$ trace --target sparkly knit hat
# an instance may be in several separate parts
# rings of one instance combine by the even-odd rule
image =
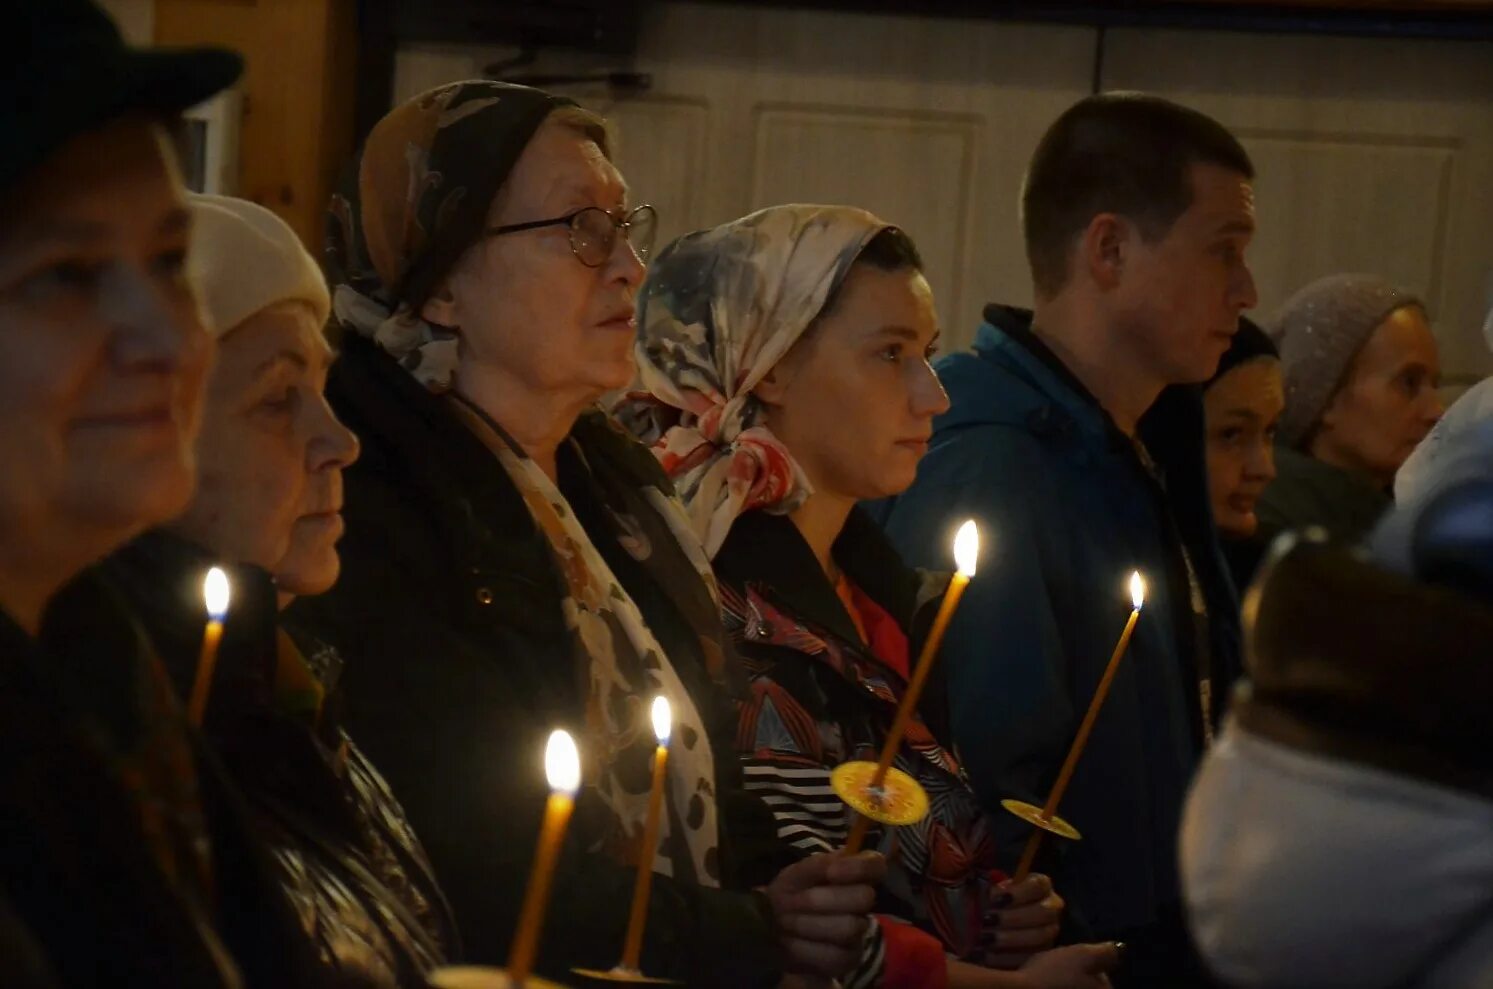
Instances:
[[[1409,305],[1425,307],[1418,297],[1374,275],[1343,274],[1324,277],[1301,289],[1285,303],[1270,325],[1270,334],[1280,349],[1285,383],[1286,408],[1280,423],[1280,442],[1298,450],[1305,445],[1331,401],[1344,382],[1351,364],[1380,324],[1395,311]]]

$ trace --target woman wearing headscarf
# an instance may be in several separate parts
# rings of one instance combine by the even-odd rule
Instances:
[[[0,979],[8,987],[296,987],[303,958],[287,912],[261,880],[255,847],[239,827],[235,798],[189,730],[166,677],[116,590],[90,566],[137,534],[180,513],[195,487],[193,445],[211,348],[185,268],[192,221],[164,125],[181,111],[234,82],[241,60],[225,50],[162,52],[127,49],[111,21],[90,2],[61,0],[9,7],[6,25],[16,46],[0,108],[5,147],[0,158],[0,700]]]
[[[600,119],[537,89],[468,81],[426,92],[391,112],[371,131],[345,192],[334,199],[330,235],[334,311],[345,338],[327,393],[339,416],[361,439],[364,455],[347,473],[343,578],[330,594],[301,602],[301,622],[346,657],[347,724],[406,808],[451,901],[470,959],[501,963],[513,931],[547,791],[540,756],[549,730],[567,726],[580,742],[585,782],[566,839],[539,968],[559,974],[573,964],[607,969],[618,959],[647,807],[654,739],[647,711],[655,694],[669,697],[675,724],[642,967],[698,985],[773,985],[785,971],[834,977],[853,963],[866,932],[879,858],[819,858],[781,871],[766,808],[743,792],[730,744],[729,665],[710,568],[650,454],[609,422],[595,401],[632,377],[633,301],[652,236],[652,208],[631,206]]]
[[[830,772],[843,761],[877,758],[950,575],[916,572],[905,566],[858,502],[897,494],[909,485],[947,398],[928,363],[938,338],[937,317],[916,249],[904,232],[848,206],[777,206],[677,240],[656,261],[640,294],[638,358],[642,391],[617,409],[676,481],[692,522],[713,557],[729,627],[752,679],[740,708],[736,742],[750,788],[764,795],[777,817],[779,836],[800,856],[842,848],[853,816],[830,787]],[[945,704],[936,689],[924,698],[894,762],[929,792],[931,813],[912,827],[874,828],[868,841],[888,854],[890,872],[878,898],[880,940],[846,984],[893,987],[1103,986],[1114,949],[1092,945],[1045,953],[1057,936],[1062,904],[1041,875],[1014,887],[995,871],[995,844],[948,740]]]
[[[218,564],[229,574],[231,598],[212,676],[206,680],[203,729],[249,806],[252,831],[273,856],[274,873],[321,965],[317,984],[332,987],[423,987],[425,973],[456,951],[454,927],[423,850],[384,780],[340,727],[340,658],[329,649],[301,652],[278,627],[279,612],[297,596],[324,593],[337,579],[343,470],[357,458],[357,440],[334,417],[322,394],[333,353],[322,335],[331,304],[322,273],[286,223],[256,203],[221,197],[193,196],[192,269],[218,353],[207,384],[198,449],[200,488],[182,516],[134,541],[104,565],[148,630],[182,698],[198,688],[204,574]]]
[[[1267,335],[1252,321],[1241,316],[1238,329],[1213,378],[1203,385],[1206,455],[1211,506],[1222,549],[1237,588],[1242,592],[1251,582],[1265,548],[1256,511],[1261,495],[1275,477],[1275,440],[1284,404],[1282,374],[1278,351]]]
[[[1322,528],[1335,540],[1352,543],[1362,539],[1391,504],[1390,491],[1397,470],[1443,413],[1438,393],[1440,370],[1437,347],[1422,300],[1374,275],[1347,274],[1324,277],[1304,287],[1287,301],[1268,328],[1281,353],[1286,406],[1280,423],[1276,481],[1267,489],[1259,505],[1260,523],[1267,536],[1289,529]]]

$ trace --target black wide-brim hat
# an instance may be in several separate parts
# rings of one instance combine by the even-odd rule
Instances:
[[[0,62],[0,132],[4,143],[0,155],[0,190],[9,187],[75,136],[101,126],[127,113],[142,112],[169,117],[205,100],[236,82],[244,66],[240,55],[222,48],[138,49],[126,45],[113,21],[90,0],[0,0],[0,14],[7,28],[9,54]]]

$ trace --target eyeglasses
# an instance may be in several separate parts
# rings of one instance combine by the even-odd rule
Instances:
[[[625,214],[609,212],[598,207],[587,207],[556,218],[488,228],[484,233],[488,236],[497,236],[554,226],[567,226],[572,253],[586,266],[596,268],[605,264],[612,255],[619,230],[623,234],[639,260],[646,262],[651,252],[656,228],[656,213],[652,205],[642,205]]]

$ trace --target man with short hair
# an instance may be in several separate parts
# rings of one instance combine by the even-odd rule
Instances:
[[[1031,829],[1001,808],[1006,797],[1044,803],[1131,609],[1127,578],[1138,569],[1149,584],[1145,608],[1060,812],[1084,834],[1079,843],[1047,838],[1045,863],[1087,935],[1125,940],[1130,946],[1123,983],[1167,987],[1205,983],[1183,930],[1176,864],[1176,836],[1185,790],[1239,664],[1237,605],[1213,532],[1203,457],[1203,418],[1195,384],[1208,380],[1256,293],[1244,255],[1254,230],[1252,163],[1236,139],[1219,123],[1194,110],[1142,94],[1106,94],[1081,100],[1053,124],[1035,151],[1022,192],[1023,226],[1036,297],[1034,313],[991,305],[972,353],[952,355],[937,365],[953,407],[936,422],[934,439],[913,489],[881,508],[891,536],[912,564],[948,567],[950,535],[967,516],[979,521],[989,548],[943,648],[952,733],[969,775],[1013,864]]]

